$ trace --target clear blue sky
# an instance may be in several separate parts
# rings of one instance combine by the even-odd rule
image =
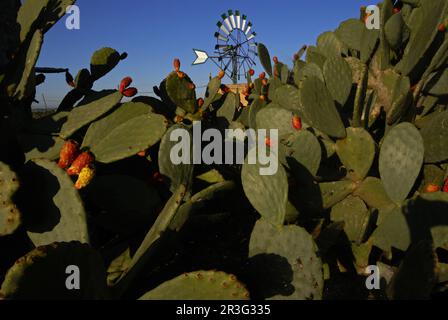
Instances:
[[[374,4],[378,1],[360,0],[316,0],[312,1],[298,0],[278,0],[274,1],[260,0],[203,0],[189,1],[159,0],[155,1],[143,0],[77,0],[81,13],[81,30],[68,30],[65,26],[65,16],[45,36],[45,41],[38,63],[39,67],[67,67],[74,76],[80,68],[88,68],[92,53],[101,47],[110,46],[121,52],[125,51],[130,55],[110,73],[95,83],[94,89],[116,88],[123,77],[130,76],[134,79],[134,85],[141,91],[151,91],[172,69],[172,59],[178,57],[182,61],[182,68],[198,86],[208,83],[209,72],[215,75],[218,71],[217,67],[211,62],[198,66],[191,65],[195,57],[192,48],[203,49],[211,52],[216,43],[213,33],[217,31],[216,22],[220,19],[220,15],[229,9],[238,10],[252,21],[257,37],[256,41],[264,43],[269,49],[272,55],[278,56],[279,60],[290,64],[292,55],[304,44],[315,44],[318,35],[322,32],[335,29],[342,20],[359,16],[359,8],[364,5]],[[54,106],[70,89],[65,83],[63,75],[47,75],[47,81],[38,88],[36,99],[42,102],[42,93],[44,93],[48,104]],[[258,74],[261,70],[259,64],[255,70]],[[198,90],[198,95],[203,94],[202,90]]]

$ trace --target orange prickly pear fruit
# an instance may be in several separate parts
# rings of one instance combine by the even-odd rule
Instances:
[[[440,187],[437,185],[430,183],[426,186],[425,190],[428,194],[429,193],[440,191]]]
[[[202,107],[204,103],[204,99],[203,98],[199,98],[197,101],[198,107]]]
[[[266,75],[266,74],[267,73],[263,72],[259,74],[259,78],[261,79],[265,79]]]
[[[302,128],[302,122],[300,117],[298,116],[294,116],[292,120],[293,127],[297,130],[301,130]]]
[[[222,70],[220,70],[218,74],[218,78],[221,79],[225,76],[225,72]]]
[[[73,162],[70,167],[67,171],[68,174],[72,176],[75,175],[79,175],[81,171],[84,167],[91,166],[94,162],[94,156],[89,152],[85,151],[80,154]]]
[[[263,78],[262,80],[262,84],[263,86],[267,86],[268,84],[268,82],[266,78]]]
[[[446,32],[446,24],[444,23],[442,23],[438,25],[438,30],[441,32]]]
[[[444,185],[442,191],[444,192],[448,192],[448,178],[447,178],[444,183]]]
[[[180,69],[180,61],[177,57],[176,59],[174,59],[173,63],[175,71],[178,72]]]
[[[249,75],[252,76],[255,74],[255,71],[252,69],[249,70]]]
[[[79,190],[80,189],[85,188],[93,179],[95,175],[95,168],[94,170],[93,166],[85,166],[81,171],[75,184],[75,188]]]
[[[269,137],[267,137],[266,136],[265,141],[266,146],[271,147],[271,141]]]
[[[278,64],[278,57],[274,56],[273,58],[274,64]]]
[[[137,155],[141,157],[145,157],[146,155],[146,151],[144,150],[137,153]]]
[[[260,95],[259,98],[261,101],[266,101],[266,97],[264,95]]]
[[[71,165],[78,155],[79,153],[79,145],[76,141],[72,140],[67,140],[61,149],[59,158],[58,165],[60,168],[65,169]]]

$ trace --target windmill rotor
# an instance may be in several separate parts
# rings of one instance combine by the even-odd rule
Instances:
[[[221,19],[216,23],[218,30],[213,34],[216,40],[216,44],[213,51],[214,55],[210,56],[204,51],[193,49],[197,57],[193,64],[194,65],[205,63],[209,59],[213,61],[220,69],[222,69],[235,85],[240,79],[245,77],[246,73],[254,66],[257,54],[256,50],[257,44],[255,40],[257,34],[253,30],[253,24],[248,20],[246,15],[241,15],[239,11],[228,10],[228,12],[221,15]]]

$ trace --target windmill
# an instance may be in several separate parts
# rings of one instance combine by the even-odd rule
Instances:
[[[213,35],[216,39],[216,43],[212,56],[203,50],[193,49],[197,59],[193,63],[193,65],[203,64],[209,59],[217,65],[220,69],[222,69],[235,85],[242,77],[244,78],[248,71],[256,64],[255,61],[257,55],[257,44],[255,41],[256,33],[254,32],[252,23],[248,20],[246,15],[240,15],[239,11],[228,10],[228,14],[221,14],[221,20],[217,22],[218,31]]]

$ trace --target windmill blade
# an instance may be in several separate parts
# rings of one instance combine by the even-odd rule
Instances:
[[[193,49],[193,50],[196,55],[196,60],[191,64],[196,65],[205,63],[208,59],[209,58],[207,53],[204,51],[199,50],[195,49]]]

